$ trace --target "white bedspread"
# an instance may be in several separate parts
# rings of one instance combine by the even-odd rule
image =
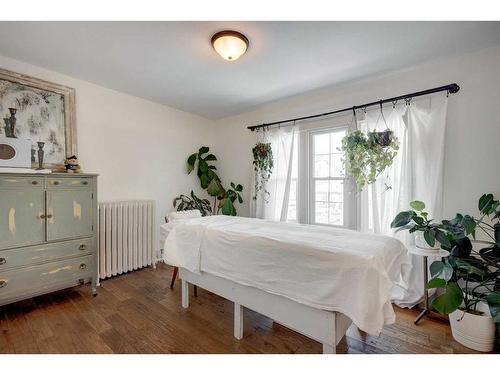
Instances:
[[[370,334],[379,334],[384,324],[392,324],[396,319],[390,300],[393,283],[399,279],[402,265],[410,262],[404,244],[394,238],[329,227],[297,224],[238,217],[212,216],[182,222],[175,226],[165,241],[164,259],[168,264],[185,268],[193,272],[205,272],[282,296],[313,307],[345,314],[362,330]]]

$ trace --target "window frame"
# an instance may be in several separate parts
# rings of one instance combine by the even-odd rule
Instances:
[[[308,192],[301,197],[307,199],[308,213],[307,218],[309,224],[342,228],[357,229],[357,194],[353,193],[352,188],[352,179],[347,174],[343,177],[314,177],[314,136],[321,134],[328,134],[337,131],[349,131],[349,125],[343,124],[329,126],[318,129],[307,129],[307,153],[298,153],[307,158],[307,173],[306,173]],[[323,223],[319,223],[315,221],[316,196],[315,185],[315,181],[344,181],[343,198],[343,225],[339,225]],[[330,170],[331,172],[331,165],[329,164]],[[300,168],[299,170],[299,179],[300,177]]]

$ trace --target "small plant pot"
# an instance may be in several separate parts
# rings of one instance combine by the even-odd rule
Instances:
[[[391,143],[393,139],[393,131],[389,130],[384,130],[386,131],[378,132],[372,132],[368,133],[368,136],[369,140],[372,144],[376,144],[382,147],[388,147]]]
[[[449,313],[449,318],[453,337],[456,341],[469,348],[483,352],[490,352],[493,350],[495,341],[495,325],[492,317],[485,314],[481,315],[478,315],[466,312],[462,310],[457,310],[450,314]]]
[[[415,246],[418,248],[429,251],[436,251],[436,252],[440,251],[440,243],[436,240],[434,247],[431,247],[425,240],[423,232],[419,231],[415,231]]]

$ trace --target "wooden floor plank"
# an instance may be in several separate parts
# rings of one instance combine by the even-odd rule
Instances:
[[[322,345],[274,322],[270,319],[248,309],[244,311],[244,338],[240,342],[233,337],[233,303],[209,292],[200,289],[197,298],[192,298],[190,308],[182,309],[180,302],[180,282],[173,291],[169,287],[172,268],[161,263],[156,269],[149,268],[129,273],[102,281],[98,297],[92,297],[88,286],[71,289],[0,307],[0,353],[321,353]],[[367,335],[352,325],[337,348],[337,353],[474,353],[453,340],[448,323],[424,318],[417,327],[413,323],[418,311],[396,308],[397,322],[385,328],[379,337]]]

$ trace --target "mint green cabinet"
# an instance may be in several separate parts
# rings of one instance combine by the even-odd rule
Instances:
[[[0,306],[22,299],[69,287],[91,281],[93,294],[97,283],[97,176],[88,174],[75,174],[55,173],[47,175],[31,174],[9,174],[0,172]]]
[[[40,244],[45,241],[45,221],[44,217],[45,209],[45,194],[43,189],[37,189],[27,190],[23,189],[17,190],[0,188],[0,238],[1,248],[8,248]]]
[[[63,190],[47,191],[47,240],[52,241],[80,237],[91,236],[93,232],[93,213],[92,198],[93,192],[90,190],[84,190],[74,189],[72,190]]]

